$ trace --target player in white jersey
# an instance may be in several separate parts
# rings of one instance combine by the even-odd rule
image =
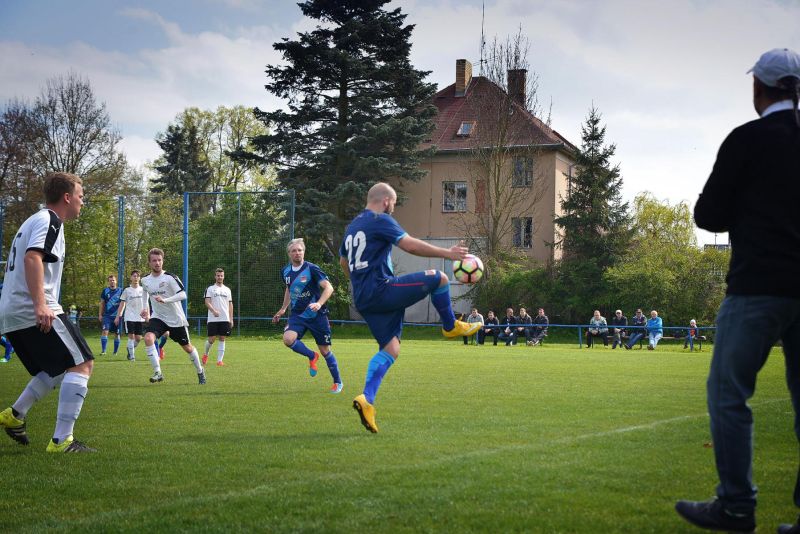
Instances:
[[[131,285],[124,290],[120,298],[120,304],[114,322],[115,325],[119,325],[121,321],[124,321],[126,331],[128,335],[127,349],[129,361],[135,361],[135,349],[141,340],[144,333],[144,320],[141,315],[145,305],[145,300],[144,291],[140,284],[140,272],[137,268],[131,271],[130,277]]]
[[[93,367],[94,356],[79,330],[68,318],[58,301],[65,254],[63,221],[78,218],[83,204],[82,180],[77,176],[65,173],[50,173],[44,180],[46,207],[26,220],[15,235],[7,262],[2,295],[0,299],[0,329],[12,343],[21,361],[32,377],[15,403],[0,413],[0,424],[11,438],[23,445],[30,443],[26,428],[26,416],[34,404],[60,385],[56,427],[46,450],[54,453],[95,451],[73,438],[73,430],[83,405]]]
[[[205,343],[204,353],[202,357],[202,364],[206,365],[208,358],[208,353],[218,335],[219,337],[217,366],[224,366],[223,360],[225,351],[225,343],[226,337],[231,335],[233,324],[233,303],[231,290],[223,284],[224,280],[224,269],[217,268],[215,274],[215,284],[208,287],[205,293],[205,305],[208,309],[207,326],[208,339]]]
[[[154,248],[148,252],[148,262],[152,272],[141,280],[142,287],[149,298],[150,306],[153,312],[151,316],[149,307],[145,306],[141,313],[142,318],[149,321],[146,331],[145,338],[146,353],[154,369],[154,373],[150,380],[151,384],[163,381],[157,348],[155,343],[165,332],[169,332],[170,339],[178,343],[189,356],[190,360],[196,368],[199,384],[206,384],[206,376],[197,351],[189,341],[188,324],[182,307],[181,302],[187,298],[183,285],[176,275],[163,271],[164,252],[160,249]]]

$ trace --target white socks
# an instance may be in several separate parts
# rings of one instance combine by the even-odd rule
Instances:
[[[150,361],[154,371],[157,372],[161,372],[159,359],[158,354],[157,344],[155,343],[145,348],[147,357]]]
[[[18,419],[24,419],[27,413],[36,402],[44,397],[51,391],[60,384],[64,377],[63,373],[54,378],[41,370],[36,376],[32,377],[18,399],[11,407],[19,414]]]
[[[212,342],[211,344],[208,340],[205,341],[204,350],[204,354],[206,354],[207,355],[212,346]]]
[[[192,352],[189,355],[189,359],[194,365],[198,373],[202,372],[203,368],[196,348],[193,348]]]
[[[217,360],[218,362],[222,362],[224,357],[225,349],[225,341],[219,341],[218,348],[218,356]]]
[[[68,372],[64,376],[60,389],[59,400],[57,415],[57,420],[53,439],[60,443],[73,433],[74,425],[80,414],[82,406],[88,390],[88,383],[89,377],[75,372]]]
[[[135,350],[136,345],[134,340],[130,339],[128,339],[127,345],[128,355],[129,359],[133,359],[135,356],[134,352]]]

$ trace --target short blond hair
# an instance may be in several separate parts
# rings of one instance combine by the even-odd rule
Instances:
[[[291,240],[290,240],[287,245],[287,254],[293,246],[298,245],[302,246],[303,251],[307,250],[303,238],[296,238]]]

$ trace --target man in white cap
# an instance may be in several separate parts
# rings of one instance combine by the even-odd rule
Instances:
[[[690,523],[705,529],[749,532],[755,529],[756,488],[752,481],[753,417],[747,401],[754,393],[757,374],[765,363],[772,347],[780,338],[785,356],[787,381],[795,413],[794,429],[800,441],[800,285],[796,282],[800,271],[800,218],[797,213],[800,196],[800,112],[797,105],[800,92],[800,55],[788,49],[774,49],[762,55],[753,68],[753,104],[760,118],[734,129],[721,146],[712,172],[695,206],[694,216],[698,227],[714,232],[730,232],[732,254],[727,280],[727,293],[717,316],[717,333],[707,386],[708,408],[719,482],[714,499],[704,502],[678,501],[676,511]],[[778,527],[779,534],[800,533],[799,522]],[[800,507],[800,471],[794,492],[794,503]]]

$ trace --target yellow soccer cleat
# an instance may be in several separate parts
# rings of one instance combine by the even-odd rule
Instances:
[[[368,402],[364,394],[362,394],[353,399],[353,407],[358,413],[362,423],[365,428],[372,433],[378,433],[378,428],[376,424],[375,417],[376,411],[373,405]]]
[[[4,429],[8,436],[17,442],[22,445],[29,445],[29,439],[26,430],[26,424],[24,420],[17,419],[13,414],[11,406],[0,413],[0,426],[4,427]]]
[[[95,448],[91,448],[80,442],[74,439],[72,435],[71,435],[64,439],[61,443],[57,444],[51,439],[46,449],[46,452],[51,453],[64,453],[87,452],[97,452]]]
[[[469,323],[457,320],[456,319],[453,330],[446,330],[442,329],[442,332],[445,337],[452,338],[462,336],[470,336],[478,332],[483,325],[480,323]]]

